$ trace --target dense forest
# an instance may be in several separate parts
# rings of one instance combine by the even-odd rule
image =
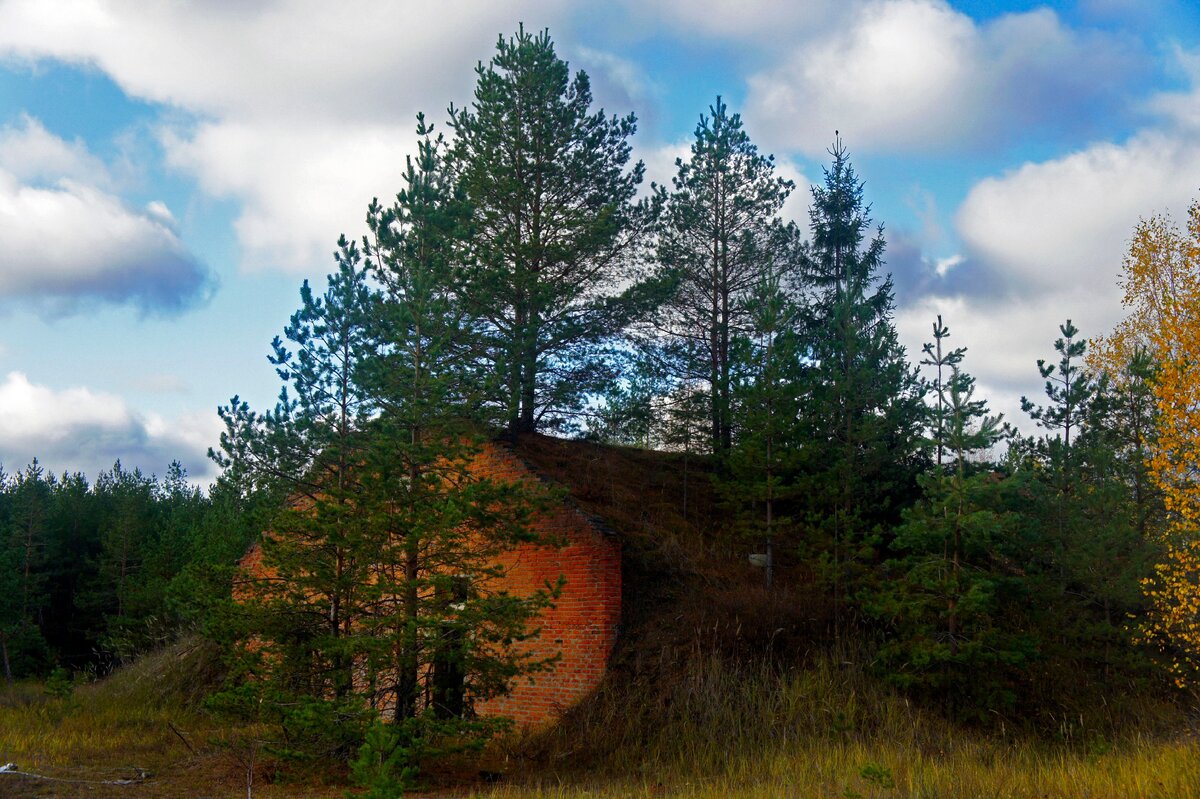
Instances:
[[[630,158],[637,120],[594,109],[587,74],[571,74],[547,34],[519,31],[478,68],[473,103],[450,111],[445,133],[419,117],[419,143],[395,200],[369,204],[365,237],[338,241],[337,266],[322,292],[304,283],[300,307],[270,349],[283,387],[276,407],[259,412],[237,398],[219,411],[227,428],[213,456],[224,472],[207,494],[190,487],[177,464],[161,480],[115,466],[90,483],[82,474],[48,475],[36,463],[0,478],[0,645],[8,680],[62,669],[101,672],[187,632],[201,631],[229,647],[232,679],[213,705],[285,728],[289,747],[355,760],[359,779],[383,792],[405,783],[429,748],[485,739],[497,725],[471,716],[470,700],[499,694],[512,679],[553,665],[524,659],[512,645],[558,588],[513,597],[488,590],[496,551],[537,537],[528,523],[549,492],[472,475],[468,462],[483,440],[539,432],[693,455],[719,502],[715,533],[729,550],[757,554],[768,593],[803,574],[830,598],[825,643],[865,647],[876,678],[956,720],[984,724],[1020,717],[1031,704],[1104,684],[1192,687],[1200,644],[1196,629],[1198,387],[1188,376],[1199,356],[1200,211],[1193,209],[1186,232],[1157,217],[1139,226],[1124,268],[1128,320],[1116,331],[1079,331],[1068,318],[1047,321],[1046,358],[1030,365],[1030,383],[1045,390],[1021,401],[1035,436],[992,414],[969,373],[970,355],[953,341],[953,319],[929,319],[930,341],[919,354],[899,346],[884,241],[844,142],[835,137],[806,221],[780,217],[794,185],[780,176],[720,97],[702,115],[670,186],[643,186],[644,167]],[[236,562],[264,529],[263,555],[272,579],[234,584]],[[353,674],[370,674],[370,697]]]

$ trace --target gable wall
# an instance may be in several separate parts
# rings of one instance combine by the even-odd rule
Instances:
[[[502,588],[523,596],[558,581],[560,574],[566,581],[559,599],[533,623],[541,630],[540,636],[517,646],[541,659],[562,653],[553,670],[517,679],[510,694],[476,704],[480,715],[509,716],[520,726],[531,727],[546,724],[599,685],[618,635],[621,610],[621,557],[619,540],[566,501],[557,504],[534,520],[534,527],[542,534],[565,544],[560,547],[523,544],[500,557],[507,572]],[[471,468],[477,475],[506,481],[537,480],[536,474],[503,445],[490,443],[481,450]],[[257,543],[240,561],[242,572],[259,578],[268,575]],[[242,592],[235,582],[234,598]]]
[[[527,594],[563,576],[566,581],[560,598],[540,616],[541,636],[520,646],[539,656],[563,655],[552,671],[533,675],[533,681],[519,677],[510,694],[478,704],[480,714],[510,716],[521,726],[537,726],[553,720],[560,712],[575,703],[599,685],[618,634],[621,609],[621,562],[619,541],[567,502],[539,518],[535,525],[540,532],[566,542],[562,547],[523,545],[500,559],[508,571],[506,583],[514,593]],[[477,468],[479,474],[504,480],[529,479],[533,472],[501,445],[489,445],[479,457]]]

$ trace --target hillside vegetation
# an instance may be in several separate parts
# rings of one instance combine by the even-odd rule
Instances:
[[[1200,744],[1193,738],[1189,708],[1160,683],[1139,683],[1117,674],[1110,684],[1060,697],[1036,716],[998,715],[988,723],[965,723],[947,716],[944,707],[905,696],[877,673],[873,657],[877,646],[868,625],[835,642],[828,594],[802,559],[781,563],[780,586],[767,591],[761,570],[748,565],[746,543],[726,534],[706,458],[526,434],[515,452],[620,536],[626,553],[623,635],[602,688],[546,731],[500,738],[478,759],[459,759],[432,771],[425,792],[502,797],[746,796],[883,797],[1184,797],[1200,795]],[[244,796],[252,752],[255,796],[342,796],[345,772],[334,763],[297,770],[260,748],[268,731],[215,716],[202,707],[202,698],[221,683],[221,665],[213,647],[193,638],[144,658],[95,683],[49,687],[25,684],[7,690],[0,705],[0,758],[31,772],[77,783],[0,777],[5,796]],[[130,786],[97,784],[131,778]]]

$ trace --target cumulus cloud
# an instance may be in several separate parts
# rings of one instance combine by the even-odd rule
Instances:
[[[131,305],[146,313],[170,313],[179,311],[206,297],[212,283],[208,272],[184,246],[173,227],[164,221],[162,209],[139,211],[97,188],[63,178],[51,189],[22,184],[12,175],[0,170],[0,240],[6,244],[0,254],[0,299],[24,301],[51,315],[74,312],[82,306],[96,301]]]
[[[955,216],[955,227],[963,248],[958,262],[941,269],[920,253],[920,246],[899,236],[890,251],[895,265],[897,252],[902,274],[917,283],[907,294],[897,322],[903,341],[914,352],[929,336],[929,323],[940,312],[955,331],[956,344],[972,347],[967,364],[995,406],[1028,429],[1032,426],[1019,410],[1019,395],[1025,393],[1038,402],[1041,382],[1032,366],[1038,358],[1053,359],[1052,341],[1058,336],[1057,326],[1069,317],[1088,339],[1108,334],[1123,314],[1117,280],[1132,231],[1140,218],[1163,211],[1180,218],[1197,192],[1195,176],[1200,173],[1200,131],[1169,115],[1158,129],[1146,129],[1122,143],[1100,142],[1051,160],[1027,163],[1005,174],[984,179],[971,188]]]
[[[1108,332],[1112,316],[1111,307],[1097,303],[1089,290],[1080,289],[1041,296],[1021,302],[989,302],[987,298],[943,295],[926,297],[901,306],[895,320],[900,341],[908,351],[912,362],[920,361],[922,344],[932,340],[931,325],[939,314],[951,329],[950,346],[969,348],[962,368],[977,378],[977,397],[987,400],[993,413],[1004,413],[1005,419],[1027,433],[1035,432],[1036,426],[1021,409],[1020,398],[1025,395],[1036,404],[1046,404],[1042,389],[1045,381],[1037,374],[1037,359],[1058,362],[1052,344],[1060,335],[1058,327],[1070,318],[1085,338],[1093,338]]]
[[[414,100],[433,99],[438,109],[474,80],[470,66],[476,58],[489,56],[498,33],[511,33],[518,19],[534,30],[559,19],[562,2],[500,2],[480,4],[472,0],[446,0],[437,4],[389,3],[354,0],[333,4],[319,0],[214,3],[201,1],[149,4],[128,0],[68,0],[50,5],[34,0],[10,0],[0,7],[0,51],[31,60],[45,58],[98,67],[112,77],[129,95],[216,117],[306,120],[317,118],[391,119],[397,107],[411,108]]]
[[[401,188],[405,154],[415,150],[415,117],[411,124],[358,126],[347,130],[335,125],[308,125],[298,129],[266,123],[221,122],[202,125],[187,135],[166,134],[168,163],[197,177],[203,189],[211,195],[239,200],[242,209],[234,224],[247,268],[331,269],[337,237],[343,232],[353,239],[364,233],[367,203],[375,196],[386,202]]]
[[[1195,177],[1200,171],[1200,140],[1146,131],[1124,144],[1099,143],[1055,160],[1027,164],[1005,175],[985,179],[972,188],[956,215],[956,225],[971,258],[984,262],[1001,272],[1022,300],[1043,294],[1079,289],[1119,310],[1112,301],[1117,297],[1115,282],[1128,239],[1139,218],[1158,211],[1182,212],[1196,190]]]
[[[89,151],[86,144],[80,139],[68,142],[47,131],[40,120],[23,113],[16,123],[0,128],[0,169],[24,182],[38,184],[53,183],[63,179],[85,182],[95,186],[108,186],[111,182],[111,175],[103,162]]]
[[[132,305],[145,313],[174,313],[204,298],[212,286],[210,274],[180,241],[175,221],[166,205],[155,200],[144,209],[134,209],[106,188],[112,183],[109,169],[78,140],[69,143],[47,131],[39,120],[24,115],[17,124],[0,129],[0,242],[0,300],[21,301],[50,314],[70,313],[93,301]]]
[[[1079,32],[1065,27],[1050,9],[1007,15],[981,25],[940,0],[881,0],[856,7],[838,30],[819,38],[800,41],[782,63],[750,77],[747,113],[764,126],[773,145],[793,148],[817,155],[827,147],[835,129],[843,131],[856,148],[883,152],[928,151],[1003,143],[1033,125],[1043,133],[1061,126],[1086,128],[1089,120],[1108,110],[1138,62],[1122,41],[1106,34]]]
[[[221,425],[215,414],[190,414],[171,420],[155,415],[135,412],[121,397],[83,387],[73,387],[59,390],[32,382],[21,372],[9,372],[0,384],[0,451],[4,458],[2,465],[8,471],[19,469],[35,457],[52,472],[81,471],[93,477],[119,459],[124,466],[162,475],[172,460],[179,460],[194,481],[213,476],[215,470],[206,456],[207,448],[218,441]]]
[[[511,34],[518,19],[533,31],[562,20],[565,1],[529,0],[480,4],[471,0],[448,0],[434,5],[353,0],[335,4],[314,0],[238,3],[185,2],[148,5],[127,0],[68,0],[52,6],[32,0],[14,0],[0,5],[0,54],[34,61],[47,58],[96,67],[108,74],[128,95],[180,109],[192,120],[165,125],[161,133],[169,164],[196,178],[206,191],[241,205],[236,227],[246,266],[284,268],[306,272],[328,268],[337,235],[359,233],[371,197],[389,197],[397,191],[405,154],[411,152],[416,111],[426,111],[431,121],[442,122],[448,102],[468,103],[475,77],[471,65],[492,55],[498,33]]]

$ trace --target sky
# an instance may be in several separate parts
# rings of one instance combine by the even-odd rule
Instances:
[[[1051,358],[1059,324],[1070,317],[1086,337],[1103,336],[1122,317],[1118,270],[1138,218],[1165,212],[1180,219],[1200,192],[1200,8],[1186,0],[1077,0],[1057,3],[918,0],[578,0],[391,2],[352,0],[175,0],[0,0],[0,464],[11,473],[36,457],[52,472],[81,470],[93,477],[115,461],[161,475],[174,459],[201,485],[216,476],[205,454],[222,429],[215,409],[237,394],[260,410],[272,406],[280,384],[265,355],[298,303],[301,281],[323,282],[339,235],[361,236],[369,200],[395,196],[419,111],[444,128],[448,106],[470,104],[477,62],[489,60],[500,35],[548,27],[561,57],[590,76],[597,106],[612,114],[636,113],[635,157],[644,160],[648,179],[667,184],[700,119],[719,94],[742,118],[750,137],[798,187],[783,211],[806,228],[810,185],[820,180],[838,130],[884,233],[897,302],[896,328],[914,361],[940,313],[992,407],[1028,430],[1018,398],[1042,396],[1036,361]]]

